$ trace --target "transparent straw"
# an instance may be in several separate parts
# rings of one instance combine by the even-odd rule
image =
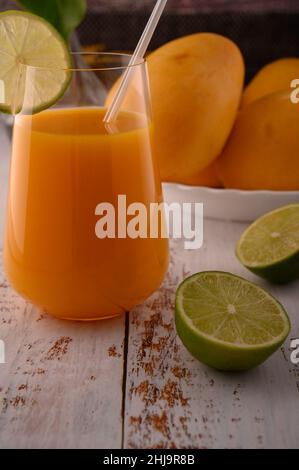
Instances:
[[[153,11],[144,31],[133,54],[131,59],[121,81],[120,85],[114,98],[106,113],[104,118],[104,122],[108,124],[112,123],[116,118],[124,98],[130,82],[131,76],[134,70],[134,65],[138,64],[141,58],[143,59],[156,28],[159,21],[166,5],[167,0],[158,0]]]

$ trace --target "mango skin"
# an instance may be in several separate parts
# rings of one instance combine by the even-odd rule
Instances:
[[[193,176],[188,178],[182,179],[181,177],[181,183],[192,186],[202,186],[214,188],[218,188],[222,186],[219,178],[215,161],[213,161],[209,166],[202,170],[198,172]]]
[[[184,182],[208,166],[221,152],[234,124],[242,93],[245,72],[244,63],[240,50],[232,41],[220,35],[209,33],[200,33],[177,39],[166,44],[148,56],[148,64],[152,98],[153,120],[155,126],[156,146],[162,180],[172,182]]]
[[[244,63],[240,50],[233,42],[222,36],[210,33],[200,33],[177,39],[166,44],[149,55],[147,59],[152,101],[152,116],[154,127],[154,145],[159,164],[161,177],[163,181],[193,184],[188,181],[200,181],[196,184],[203,185],[202,181],[206,181],[209,186],[218,186],[219,182],[209,169],[202,176],[200,172],[209,166],[222,150],[234,124],[242,94],[245,70]],[[142,78],[140,73],[136,73],[122,105],[124,109],[143,113],[147,112],[142,91]],[[111,89],[105,104],[107,107],[111,102],[119,85],[119,79]]]
[[[292,103],[290,99],[290,92],[278,92],[255,101],[242,109],[239,114],[229,140],[222,154],[216,162],[219,176],[225,188],[230,188],[252,190],[299,190],[299,106]]]
[[[265,66],[258,72],[245,89],[242,100],[242,107],[247,105],[260,98],[279,91],[287,90],[291,90],[291,82],[295,79],[299,78],[299,58],[283,58],[270,63]]]

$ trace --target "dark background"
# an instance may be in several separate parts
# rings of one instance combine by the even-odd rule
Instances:
[[[248,79],[263,65],[277,58],[291,56],[299,56],[299,0],[169,0],[167,8],[149,49],[154,49],[172,39],[197,32],[213,32],[225,35],[235,41],[242,51],[245,58]],[[88,13],[78,32],[81,43],[85,46],[93,44],[100,50],[128,51],[133,50],[145,25],[155,0],[88,0]],[[0,0],[0,10],[17,6],[13,1]]]

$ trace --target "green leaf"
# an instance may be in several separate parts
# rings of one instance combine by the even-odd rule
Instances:
[[[68,42],[70,35],[81,22],[85,16],[86,10],[86,0],[18,0],[18,3],[25,9],[35,14],[40,16],[50,22],[64,38]]]

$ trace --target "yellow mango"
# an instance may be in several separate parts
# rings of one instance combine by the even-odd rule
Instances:
[[[291,82],[295,79],[299,79],[299,58],[283,58],[268,64],[259,71],[245,89],[242,100],[242,106],[245,106],[262,97],[279,91],[287,90],[291,90]]]
[[[221,152],[230,133],[239,107],[244,82],[244,62],[238,47],[230,40],[220,35],[209,33],[199,33],[174,40],[164,45],[147,57],[151,90],[155,143],[162,180],[184,183],[195,177],[211,163]],[[127,108],[142,112],[138,91],[141,81],[137,74],[133,80],[136,81],[128,91],[122,108]],[[119,84],[118,81],[110,92],[106,104],[110,103]]]
[[[299,190],[299,105],[291,102],[289,92],[277,92],[253,102],[241,110],[238,116],[232,133],[222,154],[216,162],[220,179],[226,188],[231,188],[255,190]]]
[[[186,178],[183,183],[189,185],[194,186],[205,186],[215,188],[219,188],[221,185],[218,175],[215,161],[213,161],[210,165],[193,176],[194,177]]]
[[[237,46],[230,40],[222,36],[210,33],[200,33],[181,38],[168,43],[149,55],[148,61],[153,107],[153,116],[161,176],[163,181],[185,182],[188,178],[192,178],[211,163],[219,154],[223,148],[233,126],[241,98],[244,76],[244,65],[242,56]]]

